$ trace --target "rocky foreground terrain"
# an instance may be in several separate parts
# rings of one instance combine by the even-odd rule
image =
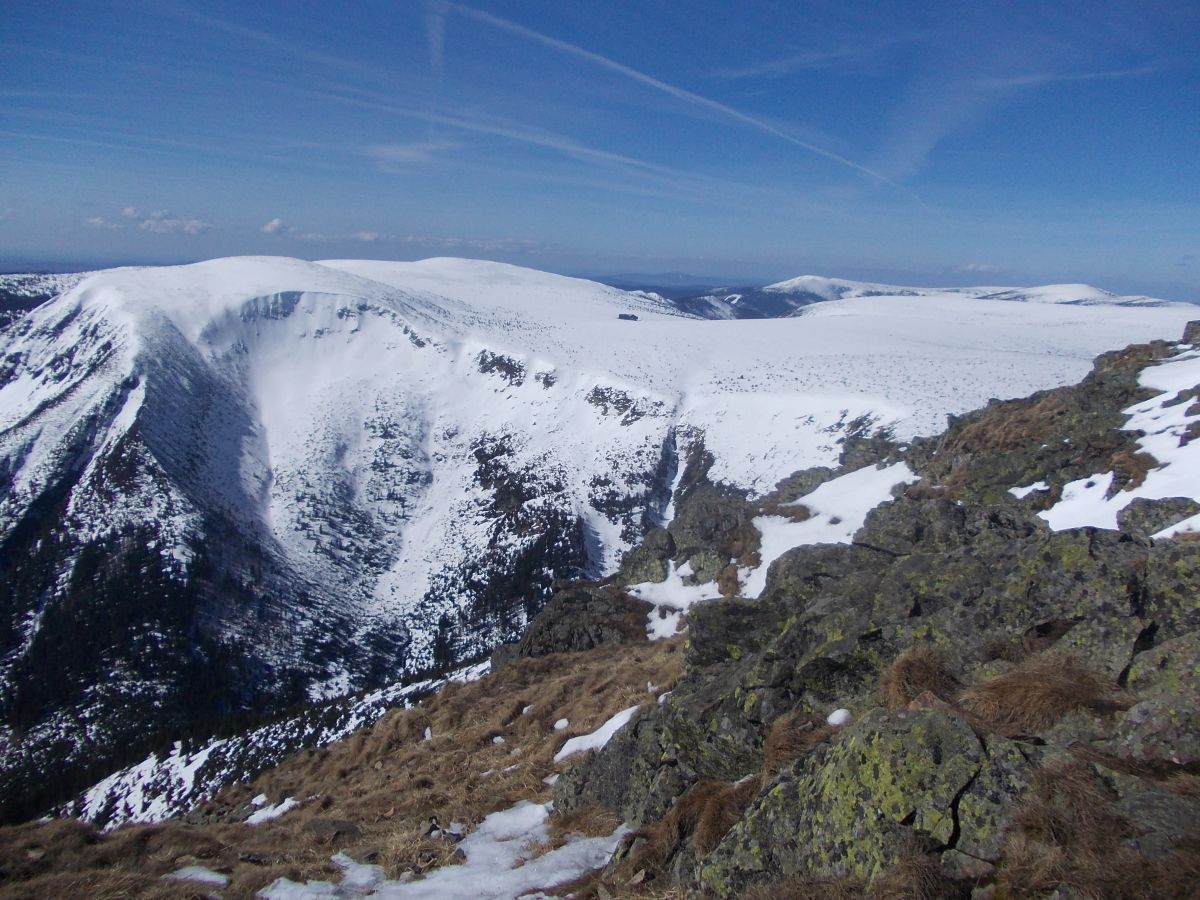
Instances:
[[[1182,344],[1154,342],[1103,355],[1083,382],[954,417],[944,434],[897,445],[881,434],[846,437],[839,467],[800,471],[757,500],[711,479],[705,452],[691,453],[675,493],[672,520],[628,553],[618,573],[605,581],[564,583],[517,643],[496,651],[489,676],[468,684],[451,684],[410,710],[396,709],[343,742],[300,754],[246,782],[229,785],[183,818],[102,832],[70,819],[0,829],[0,896],[515,896],[531,892],[588,897],[1195,897],[1200,878],[1200,541],[1195,540],[1200,479],[1187,448],[1200,429],[1200,380],[1193,365],[1200,325],[1191,325]],[[813,497],[850,473],[904,466],[909,473],[846,543],[807,543],[777,553],[778,535],[837,524]],[[563,755],[570,739],[591,734],[620,710],[628,723],[584,754]],[[482,865],[480,853],[530,837],[474,882],[452,879]],[[673,585],[713,597],[675,610],[655,586]],[[529,809],[538,805],[525,830],[499,835],[496,816]],[[772,557],[764,588],[752,599],[748,573]],[[650,642],[646,633],[668,619],[683,635]],[[463,843],[428,825],[431,814],[463,832]],[[1117,528],[1071,524],[1112,515]],[[1172,497],[1152,487],[1191,484]]]

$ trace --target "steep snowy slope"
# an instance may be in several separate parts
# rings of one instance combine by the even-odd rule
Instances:
[[[812,306],[798,319],[714,322],[685,317],[659,298],[495,263],[448,259],[408,263],[237,258],[173,268],[112,270],[94,275],[0,335],[0,700],[8,751],[0,762],[0,793],[24,791],[32,775],[85,755],[98,766],[211,718],[340,693],[468,659],[516,635],[547,598],[554,577],[609,572],[627,547],[667,512],[680,458],[701,442],[716,458],[710,476],[760,494],[797,468],[831,462],[849,431],[887,425],[901,438],[939,430],[947,413],[1079,378],[1097,352],[1133,340],[1177,334],[1191,308],[1138,309],[984,302],[958,293],[852,298]]]

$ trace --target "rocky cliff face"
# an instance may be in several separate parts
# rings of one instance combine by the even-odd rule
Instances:
[[[639,829],[601,875],[603,890],[681,888],[708,896],[965,896],[1191,896],[1200,863],[1200,718],[1200,542],[1161,533],[1196,512],[1194,498],[1141,498],[1123,506],[1119,529],[1047,527],[1055,507],[1078,481],[1112,473],[1109,502],[1153,482],[1164,461],[1143,458],[1146,431],[1123,431],[1134,408],[1192,405],[1197,385],[1180,385],[1177,395],[1149,387],[1164,360],[1190,359],[1193,349],[1159,342],[1103,356],[1083,383],[957,417],[942,436],[891,450],[922,477],[873,511],[849,544],[795,547],[775,560],[760,598],[700,602],[687,611],[687,673],[674,691],[557,783],[556,802],[563,811],[605,805]],[[624,572],[660,580],[691,524],[676,519],[667,535],[630,553]],[[722,565],[733,556],[728,541],[762,506],[743,501],[742,515],[701,518],[722,533],[709,546]],[[1176,447],[1191,441],[1191,421],[1172,425]],[[797,475],[796,483],[830,478],[828,470]]]

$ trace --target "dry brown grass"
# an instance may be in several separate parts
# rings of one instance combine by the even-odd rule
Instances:
[[[612,834],[620,824],[621,820],[615,811],[603,805],[593,804],[568,813],[553,813],[548,822],[550,848],[563,846],[571,835],[580,835],[586,837],[598,837]]]
[[[380,863],[392,877],[406,870],[419,872],[450,860],[455,852],[454,842],[423,838],[420,824],[430,815],[471,826],[489,814],[523,799],[545,801],[551,792],[542,780],[554,771],[553,755],[570,736],[592,731],[619,710],[654,699],[646,683],[668,691],[683,671],[679,639],[634,646],[611,646],[580,653],[519,660],[476,683],[449,686],[414,709],[393,711],[347,740],[320,750],[303,752],[248,784],[232,786],[202,808],[215,824],[194,827],[179,822],[119,829],[105,835],[73,820],[0,829],[0,897],[47,896],[190,896],[195,887],[161,881],[161,876],[184,865],[202,865],[231,876],[226,898],[248,898],[281,875],[297,881],[336,878],[338,871],[329,858],[341,849],[357,860]],[[222,819],[261,792],[274,800],[296,797],[302,805],[281,818],[252,827]],[[40,887],[48,877],[64,885],[75,879],[88,889],[74,892]],[[568,718],[571,726],[562,732],[553,729],[558,718]],[[432,740],[423,740],[426,727],[432,729]]]
[[[818,718],[811,718],[798,711],[780,717],[772,725],[764,744],[764,757],[762,773],[764,783],[769,780],[785,766],[831,738],[839,729]]]
[[[1112,492],[1119,490],[1131,490],[1143,484],[1149,471],[1159,465],[1158,460],[1151,454],[1144,452],[1136,452],[1129,450],[1121,450],[1114,453],[1110,459],[1110,467],[1114,475],[1112,487]]]
[[[1200,531],[1186,531],[1188,532],[1177,533],[1172,539],[1179,542],[1189,543],[1194,542],[1200,542]]]
[[[762,780],[756,774],[736,782],[710,781],[698,783],[679,798],[665,816],[658,822],[643,828],[629,837],[635,848],[619,865],[612,879],[593,885],[592,889],[611,893],[613,887],[642,890],[660,890],[667,881],[666,869],[671,860],[690,837],[698,854],[705,855],[713,850],[761,790]]]
[[[1077,624],[1077,619],[1056,619],[1041,623],[1028,629],[1019,640],[998,637],[990,639],[983,644],[980,651],[980,656],[984,661],[1001,660],[1016,663],[1022,662],[1031,655],[1045,651],[1056,643]]]
[[[980,658],[986,662],[1000,660],[1014,663],[1019,662],[1028,656],[1028,652],[1020,641],[1008,638],[995,637],[985,641],[980,650]]]
[[[1131,835],[1129,823],[1111,814],[1109,804],[1115,797],[1087,762],[1071,761],[1036,771],[1031,790],[1017,810],[998,871],[999,885],[1005,896],[1036,897],[1058,892],[1085,900],[1108,898],[1194,898],[1200,879],[1200,840],[1185,841],[1164,857],[1152,860],[1138,854],[1126,841]]]
[[[1014,669],[959,692],[953,703],[975,723],[995,732],[1012,736],[1039,732],[1053,725],[1067,714],[1079,710],[1111,711],[1129,707],[1128,699],[1112,684],[1069,654],[1046,652],[1028,658]]]
[[[880,681],[880,688],[883,700],[887,707],[894,710],[903,710],[924,693],[929,692],[944,701],[951,701],[960,686],[960,681],[950,669],[943,653],[935,648],[924,644],[911,647],[899,656],[883,671]]]
[[[744,900],[861,900],[866,897],[875,900],[950,900],[970,895],[962,886],[946,876],[937,857],[924,851],[914,839],[904,848],[895,864],[879,878],[872,881],[852,877],[836,878],[799,877],[749,889],[739,895]]]
[[[961,430],[948,445],[947,450],[973,453],[990,450],[1001,451],[1017,450],[1033,442],[1040,443],[1046,436],[1059,434],[1061,418],[1067,413],[1067,407],[1057,393],[1051,393],[1032,404],[1024,400],[1006,401],[989,406]]]
[[[799,503],[783,503],[773,500],[768,500],[759,504],[759,515],[768,516],[784,517],[792,522],[799,523],[806,521],[811,518],[813,512],[806,506]]]

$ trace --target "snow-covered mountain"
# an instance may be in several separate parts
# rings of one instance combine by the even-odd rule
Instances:
[[[1140,296],[1122,296],[1085,284],[1047,285],[1029,288],[984,286],[956,288],[913,287],[854,281],[813,275],[805,275],[764,286],[715,288],[699,292],[667,291],[672,303],[683,311],[706,318],[719,319],[774,318],[798,315],[811,304],[837,300],[870,297],[956,297],[1038,303],[1153,307],[1191,305]]]
[[[786,320],[713,322],[683,315],[663,298],[495,263],[443,258],[411,263],[234,258],[181,267],[108,270],[90,276],[0,334],[0,746],[0,796],[23,798],[15,816],[60,797],[28,788],[48,772],[89,764],[59,795],[206,721],[344,693],[473,658],[518,635],[559,577],[607,573],[645,529],[666,517],[683,460],[701,446],[714,457],[709,477],[760,495],[798,468],[833,462],[847,433],[886,426],[901,438],[940,430],[946,414],[1079,378],[1097,352],[1136,340],[1177,334],[1193,309],[982,302],[969,292],[852,293]]]
[[[90,273],[49,274],[41,273],[30,273],[26,274],[0,274],[0,332],[38,305],[70,289]]]

